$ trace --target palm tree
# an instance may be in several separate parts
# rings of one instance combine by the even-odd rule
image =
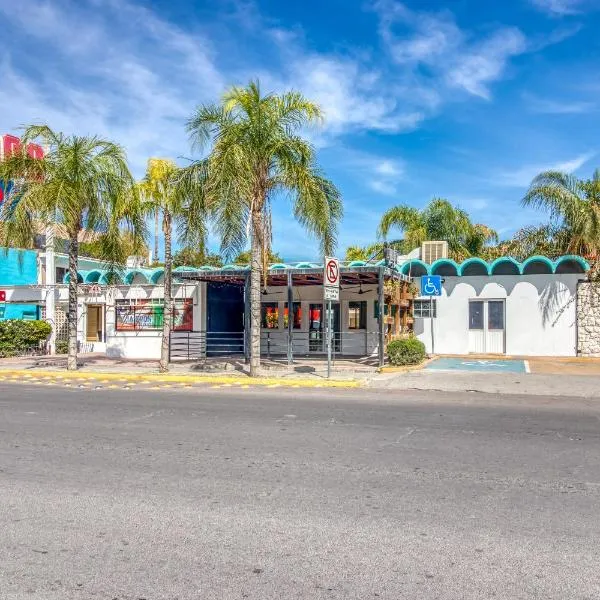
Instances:
[[[220,104],[198,107],[186,126],[196,147],[203,147],[212,142],[212,147],[207,162],[206,199],[214,212],[216,228],[221,237],[223,252],[229,256],[244,249],[249,234],[251,244],[250,375],[258,375],[260,360],[261,279],[266,273],[265,267],[271,243],[271,205],[287,194],[291,199],[293,216],[320,241],[322,253],[330,253],[335,246],[337,226],[343,212],[340,195],[334,184],[325,178],[316,163],[314,148],[300,135],[306,126],[319,122],[322,117],[319,107],[295,91],[280,94],[263,94],[258,82],[252,82],[246,87],[233,87],[224,95]]]
[[[452,205],[447,199],[435,198],[422,210],[406,205],[395,206],[386,211],[382,217],[378,230],[380,236],[386,239],[390,230],[394,227],[400,228],[404,235],[403,241],[405,246],[411,249],[418,247],[426,240],[444,240],[448,242],[450,255],[457,260],[480,253],[485,245],[497,239],[497,233],[492,229],[483,225],[474,225],[465,211]]]
[[[591,180],[580,180],[576,176],[556,171],[543,172],[534,178],[527,193],[522,201],[522,205],[545,209],[550,212],[550,227],[561,235],[554,235],[557,253],[578,254],[595,257],[600,253],[600,170],[596,170]]]
[[[162,230],[164,237],[164,295],[163,328],[159,368],[162,373],[168,371],[170,338],[174,308],[174,302],[172,294],[172,272],[173,266],[172,243],[174,224],[179,235],[179,242],[191,244],[203,251],[206,232],[203,209],[200,203],[203,199],[201,186],[196,186],[192,197],[188,192],[190,188],[187,181],[190,176],[186,169],[179,169],[171,159],[149,158],[146,175],[139,187],[146,211],[153,215],[162,214]]]
[[[133,179],[128,168],[124,151],[118,144],[96,137],[64,136],[45,125],[25,127],[21,142],[23,150],[7,158],[0,165],[0,179],[16,182],[9,197],[2,206],[1,219],[4,223],[2,243],[22,248],[32,247],[35,236],[40,226],[57,225],[66,232],[69,243],[69,285],[68,316],[69,338],[67,368],[73,370],[77,368],[77,298],[79,241],[85,231],[93,232],[98,251],[110,271],[118,270],[126,261],[127,238],[123,229],[131,233],[137,244],[142,245],[145,232],[145,224],[134,192]],[[31,158],[26,152],[27,145],[37,139],[48,149],[43,159]]]

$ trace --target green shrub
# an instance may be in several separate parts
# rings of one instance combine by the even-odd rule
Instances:
[[[20,355],[39,348],[41,342],[46,341],[51,332],[51,327],[47,322],[38,320],[6,320],[0,322],[0,357],[7,357]]]
[[[410,365],[415,365],[420,363],[425,359],[426,355],[425,347],[423,343],[415,337],[395,340],[389,343],[387,347],[387,353],[389,361],[393,366]]]
[[[68,341],[66,340],[57,340],[56,343],[56,353],[59,354],[68,354]]]

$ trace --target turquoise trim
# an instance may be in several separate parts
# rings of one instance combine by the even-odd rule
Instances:
[[[478,257],[471,257],[462,262],[459,267],[458,274],[462,277],[465,268],[472,264],[478,264],[483,265],[485,269],[487,274],[490,275],[490,265],[484,260]]]
[[[572,261],[578,263],[582,268],[586,272],[590,270],[590,266],[588,262],[582,257],[577,255],[563,255],[556,259],[555,264],[555,272],[560,264],[564,262]]]
[[[164,275],[164,268],[160,267],[153,269],[150,274],[149,280],[154,284],[157,284],[159,278]]]
[[[198,270],[194,267],[186,266],[180,266],[174,269],[173,268],[173,272],[186,272]]]
[[[521,264],[521,274],[525,274],[525,270],[528,265],[535,262],[540,262],[546,264],[549,268],[552,275],[555,271],[555,265],[553,261],[547,257],[540,255],[536,255],[528,258]]]
[[[401,268],[401,274],[408,275],[413,265],[418,265],[425,269],[426,274],[430,274],[430,266],[422,260],[418,259],[411,259],[403,264]]]
[[[274,263],[276,264],[272,264],[269,268],[269,270],[279,270],[292,268],[287,265],[283,263]]]
[[[89,273],[88,271],[82,270],[83,271],[78,271],[78,283],[84,283]],[[70,280],[69,273],[66,273],[63,279],[64,284],[65,283],[69,283]]]
[[[99,270],[91,270],[93,271],[89,271],[85,279],[85,283],[98,283],[103,274],[103,271]]]
[[[454,260],[450,259],[438,259],[431,264],[430,269],[430,274],[435,276],[437,268],[443,265],[449,265],[453,267],[456,271],[456,276],[460,275],[459,274],[459,266]]]
[[[504,257],[500,257],[494,260],[489,267],[489,271],[490,275],[494,275],[494,270],[497,265],[505,263],[510,263],[516,266],[518,274],[521,274],[522,272],[521,264],[516,260],[511,257],[508,256]]]
[[[110,273],[105,271],[100,278],[98,283],[101,284],[106,285],[110,285],[111,283],[108,278]],[[115,284],[123,284],[124,282],[122,276],[118,273],[114,272],[116,273],[113,273],[113,277],[114,279],[112,283]]]
[[[354,260],[356,261],[351,261],[348,265],[348,267],[359,267],[366,266],[366,261],[360,260]]]
[[[318,266],[313,263],[307,262],[303,262],[296,264],[294,268],[300,269],[315,268]]]
[[[124,279],[124,282],[129,285],[132,285],[133,280],[137,274],[144,276],[145,282],[149,284],[148,275],[144,270],[140,269],[131,269],[126,271]]]
[[[226,264],[228,265],[224,265],[221,270],[239,270],[240,268],[238,265],[234,264]]]

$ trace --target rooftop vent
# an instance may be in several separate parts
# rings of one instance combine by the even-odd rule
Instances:
[[[426,241],[422,243],[421,250],[421,259],[426,263],[431,264],[439,259],[448,258],[448,241]]]

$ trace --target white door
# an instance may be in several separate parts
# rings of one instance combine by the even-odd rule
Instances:
[[[503,354],[505,351],[505,305],[504,300],[473,300],[469,302],[469,352],[476,353]]]

